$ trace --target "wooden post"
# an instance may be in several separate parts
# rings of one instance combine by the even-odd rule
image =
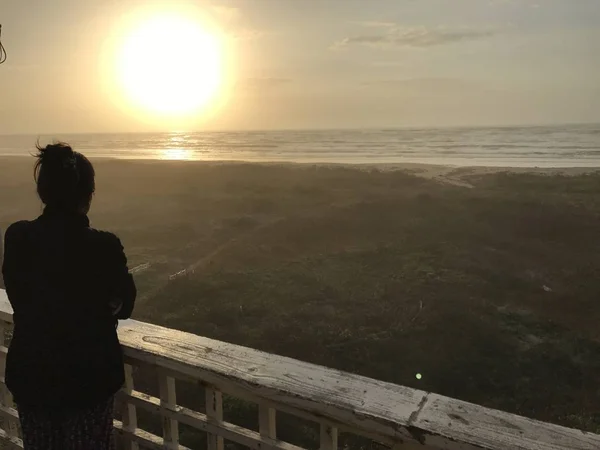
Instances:
[[[135,433],[137,426],[137,414],[135,405],[131,404],[126,400],[124,400],[121,406],[122,422],[123,430],[128,432]],[[122,391],[131,396],[134,387],[133,380],[133,367],[127,363],[125,366],[125,383]],[[127,439],[124,443],[123,442],[125,450],[139,450],[139,444],[132,440]]]
[[[14,408],[15,406],[12,395],[4,383],[0,388],[0,403],[4,406]],[[5,418],[6,427],[5,431],[9,437],[18,437],[18,424],[14,419]],[[2,357],[0,357],[0,373],[3,380],[5,376],[6,358],[5,348],[1,353]],[[0,321],[0,346],[4,347],[5,343],[5,334],[7,330],[7,324]]]
[[[259,430],[262,437],[268,437],[266,438],[276,439],[276,410],[264,404],[259,404]]]
[[[338,442],[338,432],[337,428],[321,423],[320,428],[320,450],[337,450]]]
[[[159,371],[160,402],[161,410],[165,408],[174,409],[176,408],[176,390],[175,379],[172,377],[162,373]],[[161,413],[163,424],[163,444],[165,448],[171,449],[175,449],[179,448],[179,438],[178,423],[176,420],[169,418],[163,413]]]
[[[208,386],[205,391],[206,415],[210,421],[219,422],[223,422],[223,410],[222,393]],[[224,450],[224,441],[221,436],[210,433],[208,433],[207,438],[208,450]]]

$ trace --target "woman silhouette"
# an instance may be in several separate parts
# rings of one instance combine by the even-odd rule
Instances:
[[[10,226],[5,234],[3,273],[7,294],[14,310],[14,333],[7,356],[6,383],[18,407],[25,450],[101,450],[113,448],[112,435],[113,398],[124,382],[123,356],[116,332],[117,319],[127,319],[133,310],[136,290],[120,240],[113,234],[90,228],[87,216],[95,188],[95,172],[89,160],[65,144],[54,144],[43,148],[39,146],[34,172],[38,194],[45,207],[41,216],[32,221],[20,221]]]

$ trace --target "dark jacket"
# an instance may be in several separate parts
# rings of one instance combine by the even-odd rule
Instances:
[[[55,408],[87,407],[107,399],[121,387],[124,381],[123,357],[116,330],[117,319],[129,318],[133,309],[136,291],[132,276],[128,272],[126,258],[120,241],[115,235],[90,228],[86,215],[68,214],[47,209],[37,220],[18,222],[10,226],[5,234],[3,273],[7,293],[14,310],[14,333],[7,356],[6,383],[17,404]],[[122,301],[122,307],[117,315],[113,315],[110,302]]]

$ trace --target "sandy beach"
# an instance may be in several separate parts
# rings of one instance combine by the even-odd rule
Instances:
[[[268,169],[267,173],[277,178],[281,171],[293,171],[297,169],[299,173],[309,173],[314,170],[318,171],[343,169],[349,173],[357,172],[378,173],[390,173],[395,172],[409,175],[442,184],[466,188],[474,188],[481,177],[504,173],[550,177],[557,176],[573,177],[598,173],[600,168],[586,167],[556,168],[502,167],[468,167],[410,163],[398,164],[326,164],[269,162],[255,163],[240,161],[193,161],[142,159],[131,160],[107,158],[91,158],[97,167],[99,192],[99,198],[105,198],[101,187],[106,184],[110,185],[109,189],[116,189],[119,183],[126,186],[130,180],[138,185],[132,192],[132,197],[143,194],[139,190],[139,186],[146,186],[154,176],[170,179],[170,187],[166,190],[175,189],[178,181],[176,173],[181,172],[189,175],[198,170],[200,175],[207,170],[217,172],[223,168],[233,168],[243,175],[245,169],[258,168]],[[0,166],[2,173],[0,180],[0,203],[3,207],[0,213],[0,227],[6,227],[11,220],[15,220],[20,216],[31,217],[39,212],[40,208],[38,200],[34,194],[33,175],[34,157],[0,157]],[[119,202],[124,199],[119,194]]]

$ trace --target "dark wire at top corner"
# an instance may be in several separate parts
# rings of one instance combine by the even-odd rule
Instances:
[[[7,57],[6,51],[2,43],[1,35],[2,33],[2,25],[0,25],[0,64],[4,63],[6,61]]]

